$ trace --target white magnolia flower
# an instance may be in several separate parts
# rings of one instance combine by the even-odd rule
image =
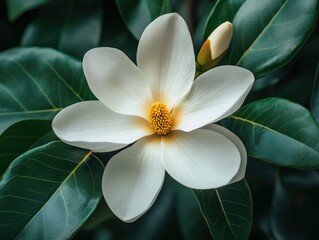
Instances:
[[[77,103],[62,110],[53,120],[53,129],[61,140],[69,144],[97,152],[112,151],[134,143],[113,157],[106,166],[102,182],[103,194],[111,210],[122,220],[128,222],[134,221],[148,210],[155,200],[162,186],[166,170],[172,177],[185,186],[196,189],[204,189],[217,188],[238,181],[244,177],[246,165],[246,151],[241,141],[230,131],[217,125],[211,124],[231,114],[241,106],[253,83],[254,77],[250,71],[234,66],[225,66],[217,67],[203,74],[193,82],[195,71],[195,60],[191,37],[185,21],[178,15],[174,13],[160,16],[148,26],[141,37],[137,52],[137,67],[121,51],[111,48],[96,48],[87,52],[83,60],[83,67],[90,89],[100,101],[89,101]]]

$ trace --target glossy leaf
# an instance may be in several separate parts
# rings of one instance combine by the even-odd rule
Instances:
[[[159,16],[166,13],[170,12],[170,0],[133,0],[129,1],[125,0],[116,0],[117,5],[122,17],[128,28],[135,37],[137,39],[139,39],[142,33],[148,24],[153,20]]]
[[[252,0],[246,0],[240,7],[241,1],[224,1],[227,3],[220,3],[215,6],[226,4],[224,8],[216,7],[210,16],[230,16],[233,20],[234,32],[231,44],[227,54],[223,62],[224,64],[239,65],[252,71],[257,79],[279,68],[288,63],[302,46],[308,38],[314,27],[318,11],[318,0],[299,1],[297,0],[277,0],[279,1],[267,0],[260,1]],[[206,24],[209,27],[213,24]],[[226,17],[221,20],[227,19]],[[215,20],[211,18],[211,21]]]
[[[319,62],[317,65],[315,77],[314,82],[312,95],[311,100],[311,109],[312,113],[314,116],[318,124],[319,124]]]
[[[270,163],[282,166],[304,169],[319,168],[319,128],[309,111],[300,105],[284,99],[276,98],[269,98],[254,102],[244,106],[233,115],[222,121],[222,125],[228,128],[240,137],[246,147],[249,156],[264,160]]]
[[[9,127],[0,137],[0,177],[8,167],[13,160],[20,155],[39,144],[44,144],[43,141],[46,138],[52,139],[54,135],[52,132],[51,121],[45,120],[27,120],[18,122]]]
[[[36,8],[45,4],[49,2],[51,0],[10,0],[6,0],[8,17],[12,21],[16,20],[17,18],[25,12]]]
[[[66,145],[61,142],[52,142],[29,151],[16,159],[5,173],[0,183],[0,236],[5,239],[70,239],[88,217],[92,213],[99,201],[101,196],[101,180],[104,168],[102,163],[91,151],[79,149]]]
[[[291,67],[283,82],[280,84],[274,93],[274,95],[279,97],[288,99],[292,101],[300,104],[304,106],[308,106],[311,98],[314,82],[316,72],[316,68],[319,61],[319,49],[317,46],[319,40],[319,36],[314,33],[312,36],[298,53],[298,54],[291,63]]]
[[[6,51],[0,54],[0,134],[9,126],[18,121],[28,119],[52,119],[56,113],[64,107],[76,102],[94,98],[87,85],[82,69],[81,63],[63,54],[51,49],[29,48],[18,48]]]
[[[227,21],[232,22],[237,12],[244,3],[247,0],[218,0],[215,5],[212,9],[207,19],[205,29],[203,41],[208,38],[212,31],[216,29],[219,25]]]
[[[226,240],[248,239],[250,232],[252,221],[252,202],[249,187],[245,179],[241,181],[218,189],[206,190],[193,190],[198,201],[202,213],[205,218],[210,230],[212,237],[216,240],[221,240],[228,239]]]
[[[89,1],[83,0],[73,1],[75,0],[68,1],[58,0],[53,2],[38,10],[34,19],[30,22],[25,31],[21,41],[22,46],[34,46],[51,47],[72,55],[82,59],[85,52],[92,48],[97,47],[101,38],[102,26],[102,20],[103,0]],[[56,17],[58,12],[60,17]],[[62,11],[61,9],[66,9]]]

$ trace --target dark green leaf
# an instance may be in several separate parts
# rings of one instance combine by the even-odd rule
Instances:
[[[302,46],[308,38],[314,27],[318,11],[318,0],[299,1],[297,0],[277,0],[279,1],[267,0],[260,1],[252,0],[246,0],[236,13],[233,20],[234,30],[233,38],[229,49],[223,63],[242,66],[252,71],[257,79],[279,68],[288,63]],[[237,9],[236,1],[232,1],[226,9],[212,14],[228,15],[231,8]]]
[[[136,57],[136,51],[138,42],[136,38],[128,31],[126,26],[118,10],[116,3],[112,1],[107,1],[105,8],[102,36],[101,42],[101,46],[104,46],[117,48],[124,52],[133,62]],[[114,24],[115,21],[118,24]]]
[[[250,238],[253,239],[266,239],[259,237],[252,235],[260,235],[260,232],[268,233],[269,225],[269,220],[271,212],[271,203],[273,195],[276,180],[277,166],[249,157],[248,160],[248,164],[246,169],[245,178],[249,186],[253,200],[253,219],[252,230]]]
[[[319,128],[309,111],[300,105],[280,98],[270,98],[257,101],[244,106],[233,115],[222,121],[222,124],[228,128],[241,138],[246,147],[248,154],[252,157],[264,160],[270,163],[284,166],[305,169],[319,168]]]
[[[161,192],[157,198],[154,204],[141,219],[132,224],[132,232],[128,238],[121,237],[117,239],[135,240],[140,239],[180,239],[175,235],[178,233],[178,229],[177,222],[175,216],[175,190],[174,186],[176,183],[172,178],[167,177],[164,182]],[[122,230],[122,228],[119,229]]]
[[[179,184],[177,194],[176,202],[177,212],[177,216],[180,229],[184,240],[188,240],[201,239],[199,240],[212,239],[207,225],[204,218],[201,213],[198,203],[191,189],[185,187]]]
[[[196,53],[198,53],[203,43],[206,39],[203,39],[203,36],[206,30],[207,19],[211,12],[211,9],[215,6],[216,2],[214,1],[201,1],[196,4],[197,12],[196,16],[195,14],[194,14],[199,20],[196,25],[197,26],[193,26],[196,24],[192,21],[188,21],[189,23],[189,28],[193,37],[193,42],[195,53],[195,55],[197,55]],[[187,21],[186,15],[182,17]],[[194,15],[192,18],[194,19]],[[191,11],[190,14],[192,13]]]
[[[51,0],[10,0],[6,0],[8,17],[12,21],[16,20],[17,18],[25,12],[43,5],[50,1]]]
[[[34,46],[51,47],[72,55],[82,59],[83,55],[90,49],[98,46],[101,38],[102,24],[102,0],[93,1],[79,0],[77,1],[73,0],[67,1],[59,0],[57,1],[53,1],[44,7],[39,9],[35,18],[27,27],[22,38],[22,46]],[[57,18],[57,12],[59,15]]]
[[[319,35],[313,34],[312,36],[298,53],[292,62],[291,67],[284,79],[275,91],[273,96],[285,98],[302,105],[308,108],[310,101],[312,93],[316,71],[316,68],[319,61],[319,49],[317,46],[319,39]]]
[[[315,76],[313,89],[311,101],[311,109],[312,113],[314,116],[318,124],[319,124],[319,62],[317,65],[316,72]]]
[[[198,201],[202,213],[206,220],[211,232],[211,234],[215,240],[221,240],[228,239],[226,240],[238,239],[243,240],[248,239],[250,233],[252,221],[252,202],[249,187],[245,179],[241,181],[221,188],[210,190],[193,190]]]
[[[170,12],[170,0],[133,0],[129,1],[125,0],[116,0],[117,5],[122,17],[128,28],[135,37],[137,39],[139,39],[142,33],[148,24],[153,20],[159,16],[166,13]]]
[[[232,22],[237,12],[246,0],[218,0],[214,7],[211,11],[206,22],[203,41],[206,40],[213,30],[214,30],[221,24],[227,21]]]
[[[70,239],[88,217],[92,213],[99,201],[101,196],[101,180],[104,167],[97,157],[90,150],[84,150],[69,146],[59,142],[50,142],[52,143],[35,148],[20,156],[13,162],[5,173],[0,183],[0,236],[4,239]]]
[[[292,169],[282,169],[278,175],[272,203],[270,229],[272,234],[271,239],[285,240],[286,239],[292,240],[307,239],[319,239],[318,225],[319,199],[319,173],[317,170],[307,171],[299,171]]]
[[[18,122],[9,127],[0,137],[0,176],[1,176],[13,160],[20,155],[35,146],[42,142],[44,138],[48,137],[52,131],[51,125],[51,121],[45,120],[27,120]]]
[[[86,231],[94,230],[95,228],[105,221],[113,219],[116,219],[116,217],[108,206],[104,198],[102,198],[99,202],[96,208],[92,214],[90,216],[85,223],[82,228],[83,229]]]
[[[56,51],[50,49],[28,48],[19,48],[6,51],[0,54],[0,134],[9,126],[18,121],[28,119],[52,119],[56,113],[64,107],[76,102],[94,98],[87,85],[80,62]]]

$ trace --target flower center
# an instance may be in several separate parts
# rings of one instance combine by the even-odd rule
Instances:
[[[149,110],[148,116],[149,118],[149,123],[150,127],[154,130],[154,132],[160,135],[164,135],[168,133],[170,130],[172,126],[173,120],[172,122],[172,117],[165,104],[158,102],[154,102],[156,103],[153,103]]]

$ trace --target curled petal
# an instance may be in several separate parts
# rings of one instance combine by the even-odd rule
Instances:
[[[229,184],[237,182],[243,179],[244,178],[247,164],[247,152],[245,147],[241,140],[233,133],[226,128],[223,127],[215,124],[211,124],[204,127],[204,128],[212,131],[217,132],[221,134],[227,138],[229,140],[234,143],[234,144],[237,148],[239,151],[241,159],[239,169],[237,173],[232,179]]]

